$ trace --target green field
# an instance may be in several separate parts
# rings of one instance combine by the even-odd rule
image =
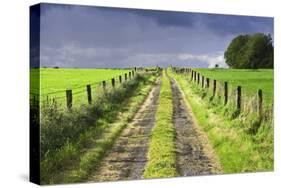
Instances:
[[[256,95],[258,89],[262,89],[264,96],[265,100],[269,101],[273,99],[273,88],[274,80],[273,82],[274,74],[274,73],[272,69],[193,69],[206,77],[207,77],[221,81],[225,81],[229,82],[232,86],[238,86],[238,85],[242,86],[243,90],[244,91],[249,95]]]
[[[32,81],[31,85],[35,85],[40,71],[40,100],[44,102],[47,98],[50,99],[55,98],[59,102],[64,104],[66,99],[65,98],[65,89],[72,89],[73,95],[74,95],[73,100],[74,105],[83,103],[87,102],[86,87],[87,84],[91,84],[92,89],[94,94],[94,89],[101,85],[102,80],[107,80],[107,84],[111,84],[111,78],[115,78],[117,85],[119,81],[118,78],[121,74],[124,81],[124,74],[132,70],[126,69],[81,69],[61,68],[57,69],[51,68],[41,68],[39,69],[31,69],[31,81]],[[38,89],[32,88],[31,86],[31,93],[38,94]]]

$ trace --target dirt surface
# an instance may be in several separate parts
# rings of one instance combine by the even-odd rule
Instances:
[[[175,128],[176,136],[175,142],[176,144],[176,151],[177,169],[180,176],[206,175],[215,174],[219,174],[221,170],[218,161],[215,156],[212,148],[209,143],[207,138],[199,128],[189,106],[187,106],[181,90],[178,85],[176,81],[172,78],[170,78],[172,90],[173,102],[173,123]]]
[[[146,99],[144,103],[136,114],[133,120],[123,131],[120,136],[116,141],[113,146],[107,153],[105,157],[102,161],[99,169],[93,173],[89,180],[94,182],[107,181],[125,180],[134,179],[141,179],[147,159],[146,159],[148,148],[150,134],[151,130],[155,123],[155,115],[157,110],[158,100],[160,92],[161,83],[161,79],[158,80]]]

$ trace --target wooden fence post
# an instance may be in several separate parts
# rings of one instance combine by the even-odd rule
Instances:
[[[91,85],[87,85],[86,87],[87,89],[87,93],[88,103],[91,104],[92,102],[91,88]]]
[[[194,82],[196,82],[197,78],[196,71],[194,71]]]
[[[262,91],[260,88],[258,91],[258,114],[260,118],[261,118],[263,114],[262,115],[263,111],[263,103],[262,105],[263,101],[263,96]]]
[[[106,88],[106,81],[102,81],[103,88],[104,92]]]
[[[114,89],[115,85],[115,79],[113,78],[111,80],[112,86]]]
[[[237,89],[237,110],[240,111],[241,109],[241,86],[238,86]]]
[[[70,110],[72,107],[72,90],[66,90],[66,94],[67,104],[67,108]]]
[[[224,105],[226,105],[228,101],[228,82],[224,82]]]
[[[193,81],[193,69],[191,72],[191,81]]]
[[[132,72],[132,76],[134,77],[134,69]]]
[[[198,72],[197,77],[197,82],[199,86],[200,83],[200,74]]]
[[[127,81],[127,73],[125,73],[125,81]]]
[[[121,85],[122,81],[122,76],[120,74],[119,78],[119,82]]]
[[[204,88],[204,76],[202,76],[202,88]]]
[[[207,86],[205,87],[209,88],[209,78],[206,78],[206,84]]]
[[[129,80],[131,80],[131,72],[129,72]]]
[[[134,68],[136,73],[137,70],[137,67]]]
[[[213,80],[213,96],[215,96],[216,92],[216,80]]]

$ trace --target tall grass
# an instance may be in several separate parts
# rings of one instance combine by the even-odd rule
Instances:
[[[214,98],[212,91],[212,86],[208,89],[200,87],[202,86],[190,81],[190,76],[187,77],[184,75],[173,74],[179,83],[183,90],[187,99],[191,105],[199,123],[207,134],[220,159],[223,169],[225,173],[244,172],[267,171],[273,169],[273,111],[272,104],[268,103],[264,103],[263,117],[258,116],[256,104],[257,98],[245,95],[242,96],[242,108],[240,112],[237,111],[235,100],[236,96],[234,90],[230,89],[230,94],[228,103],[224,106],[223,97],[220,84],[218,86],[218,90]]]

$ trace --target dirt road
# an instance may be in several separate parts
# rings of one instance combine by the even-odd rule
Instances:
[[[99,182],[100,181],[113,181],[120,180],[137,179],[141,179],[144,169],[146,162],[146,157],[148,149],[149,139],[151,130],[155,123],[155,116],[158,104],[157,104],[160,92],[161,83],[161,79],[158,80],[146,99],[144,103],[139,110],[135,116],[133,120],[123,131],[111,149],[107,153],[105,157],[100,164],[100,168],[96,171],[90,176],[89,181]]]
[[[219,165],[211,147],[208,142],[208,140],[199,128],[195,120],[189,107],[186,105],[184,97],[177,83],[174,79],[170,77],[171,85],[172,89],[173,103],[173,122],[176,134],[175,145],[176,143],[176,153],[177,169],[180,176],[204,175],[215,174],[220,174],[220,165]]]

